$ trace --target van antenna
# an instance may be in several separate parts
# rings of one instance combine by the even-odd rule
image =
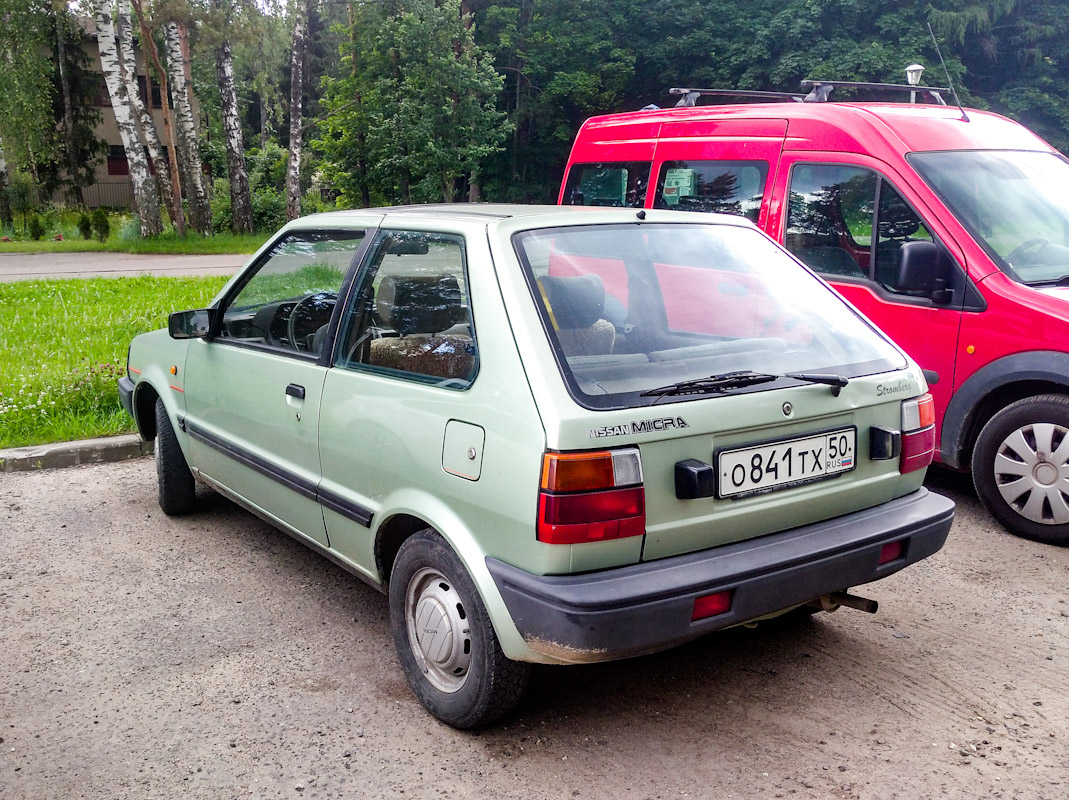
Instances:
[[[954,100],[958,107],[964,121],[968,122],[970,121],[961,103],[946,65],[941,53],[937,40],[935,36],[930,22],[926,23],[942,67],[944,71],[951,92]]]

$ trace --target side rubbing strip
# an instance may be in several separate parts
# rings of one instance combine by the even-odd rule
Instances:
[[[276,465],[205,430],[183,418],[186,432],[193,438],[224,454],[305,497],[316,501],[325,507],[338,513],[366,527],[370,527],[373,514],[371,510],[349,502],[333,493],[322,491],[313,483],[288,471],[280,469]]]
[[[318,492],[318,501],[324,507],[350,519],[365,527],[370,527],[372,518],[372,512],[364,507],[352,503],[331,492],[320,488]]]
[[[260,473],[276,481],[307,498],[316,499],[316,485],[279,468],[258,456],[238,447],[186,420],[187,432],[190,436]]]

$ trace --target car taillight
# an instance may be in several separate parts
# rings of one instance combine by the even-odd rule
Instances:
[[[645,533],[645,509],[641,465],[637,447],[619,450],[578,453],[548,453],[544,456],[539,499],[537,537],[539,541],[552,544],[573,544],[607,540],[640,535]]]
[[[931,394],[925,394],[917,398],[903,402],[901,409],[902,442],[899,471],[903,474],[927,467],[933,460],[935,447],[934,402]]]

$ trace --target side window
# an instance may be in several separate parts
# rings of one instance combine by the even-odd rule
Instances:
[[[836,276],[868,277],[872,236],[872,219],[878,178],[874,172],[864,169],[831,165],[798,165],[792,171],[790,188],[786,243],[787,248],[810,267],[819,273]]]
[[[756,223],[761,207],[763,193],[768,172],[768,163],[763,161],[668,161],[661,165],[654,204],[656,208],[725,213],[743,216]]]
[[[900,251],[903,244],[916,241],[934,241],[920,218],[893,186],[878,174],[868,169],[833,165],[797,165],[792,172],[786,246],[815,271],[831,277],[847,276],[872,278],[889,291],[905,294],[918,294],[899,284]]]
[[[640,208],[644,205],[651,164],[647,162],[615,162],[580,164],[573,164],[569,171],[563,198],[563,205],[603,206]]]
[[[893,187],[886,180],[881,180],[880,185],[877,218],[878,237],[875,250],[876,267],[875,272],[876,281],[891,291],[898,291],[898,280],[899,252],[902,245],[914,241],[933,241],[932,236],[922,224],[920,218]]]
[[[328,325],[345,275],[364,237],[364,231],[294,231],[280,239],[265,256],[256,270],[224,308],[221,334],[218,341],[258,345],[286,352],[318,354],[322,349]]]
[[[460,236],[414,232],[389,232],[381,234],[371,260],[362,274],[343,317],[336,365],[345,368],[366,370],[453,388],[467,388],[477,372],[477,355],[467,287],[464,243]]]

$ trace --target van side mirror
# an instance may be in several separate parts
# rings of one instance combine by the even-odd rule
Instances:
[[[913,241],[904,243],[900,246],[897,278],[895,286],[896,290],[904,294],[931,299],[935,304],[946,305],[952,301],[953,291],[949,286],[952,276],[952,267],[949,257],[937,244],[927,241]]]
[[[168,330],[170,336],[175,339],[190,339],[207,338],[210,333],[213,309],[200,309],[188,311],[176,312],[169,315]]]

